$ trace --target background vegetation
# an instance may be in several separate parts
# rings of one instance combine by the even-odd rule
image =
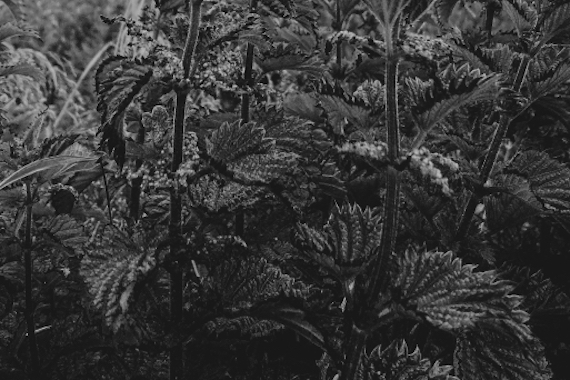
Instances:
[[[0,379],[374,379],[378,380],[463,379],[569,379],[570,312],[567,241],[570,237],[569,100],[570,6],[562,1],[501,0],[467,1],[346,0],[114,1],[0,1]]]

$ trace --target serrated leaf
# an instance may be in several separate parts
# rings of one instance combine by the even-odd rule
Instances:
[[[52,219],[49,224],[45,228],[46,230],[57,242],[66,247],[73,248],[77,248],[83,246],[87,241],[83,228],[76,220],[67,214],[61,214]]]
[[[380,244],[381,226],[379,216],[374,216],[370,208],[361,209],[359,205],[345,204],[341,207],[335,205],[328,221],[321,231],[312,228],[305,224],[298,224],[296,228],[296,243],[302,251],[325,268],[334,276],[343,281],[349,280],[359,273],[373,256]]]
[[[105,252],[99,252],[100,258],[86,256],[83,258],[81,273],[85,280],[93,297],[93,306],[102,312],[105,323],[116,333],[127,321],[127,315],[135,287],[139,282],[143,281],[156,265],[156,259],[148,252],[139,252],[127,249],[109,249]]]
[[[79,171],[86,170],[84,163],[90,166],[95,165],[98,160],[98,157],[91,158],[63,156],[56,156],[54,157],[48,157],[33,162],[21,168],[7,177],[2,181],[0,183],[0,190],[37,174],[41,175],[43,182],[48,181],[64,175],[68,175]]]
[[[536,27],[538,20],[538,14],[535,8],[530,3],[525,0],[507,0],[502,2],[502,7],[513,23],[520,38],[526,30],[527,31]]]
[[[463,106],[470,105],[485,101],[494,101],[498,95],[499,89],[499,77],[496,75],[492,75],[469,79],[467,75],[459,81],[465,83],[465,92],[462,92],[462,83],[455,86],[457,93],[440,100],[435,98],[436,103],[431,108],[417,116],[418,127],[424,131],[428,132],[439,123],[445,120],[446,117]]]
[[[248,123],[243,123],[237,121],[233,123],[223,123],[217,130],[213,132],[211,137],[207,142],[207,153],[215,160],[223,163],[227,163],[238,158],[249,154],[264,153],[268,151],[274,143],[273,140],[265,138],[265,130],[261,127],[252,122]]]
[[[570,80],[570,64],[562,64],[547,78],[541,81],[537,82],[533,82],[529,83],[529,89],[533,100],[546,96],[554,92],[558,89],[565,83]]]
[[[14,17],[14,18],[19,19],[22,17],[22,13],[19,1],[9,0],[1,0],[7,7]]]
[[[462,380],[485,380],[499,379],[512,380],[529,379],[546,380],[551,379],[552,374],[548,368],[540,343],[534,337],[521,341],[516,335],[511,333],[508,327],[491,324],[481,324],[475,329],[469,330],[463,333],[458,337],[454,356],[454,365],[456,372]]]
[[[525,151],[514,159],[504,170],[505,173],[518,175],[526,180],[532,193],[541,204],[545,210],[557,211],[566,211],[570,210],[570,169],[555,160],[551,159],[546,153],[535,151]]]
[[[570,3],[562,3],[561,5],[552,9],[548,15],[539,23],[542,34],[542,42],[547,43],[559,35],[566,32],[570,30]]]
[[[450,375],[453,367],[449,365],[440,365],[439,360],[433,363],[427,358],[423,358],[418,346],[414,351],[410,352],[406,340],[394,342],[384,349],[380,346],[375,347],[370,353],[364,357],[363,364],[363,375],[361,380],[459,380],[457,377]]]
[[[474,265],[464,264],[451,252],[418,252],[410,248],[404,255],[399,255],[392,276],[393,288],[404,308],[411,310],[423,317],[431,324],[441,329],[451,331],[460,331],[465,328],[472,327],[479,321],[492,320],[496,321],[507,320],[514,320],[519,323],[524,322],[526,317],[522,311],[516,309],[520,302],[519,297],[507,294],[514,288],[508,282],[497,280],[497,273],[493,271],[476,272]]]
[[[436,0],[434,4],[434,8],[436,17],[440,25],[447,25],[450,17],[453,12],[453,10],[459,1],[460,0]]]
[[[228,164],[227,168],[234,174],[234,178],[240,180],[247,182],[264,183],[269,183],[271,180],[279,178],[286,173],[293,171],[296,166],[298,156],[294,153],[282,152],[272,152],[267,154],[254,154],[243,157]]]
[[[101,63],[95,75],[96,83],[96,91],[98,95],[98,102],[97,109],[101,115],[101,125],[99,129],[101,135],[101,143],[105,144],[120,166],[124,165],[125,156],[125,140],[123,136],[123,130],[122,119],[127,108],[135,97],[151,79],[153,71],[150,67],[142,63],[119,56],[111,56]]]

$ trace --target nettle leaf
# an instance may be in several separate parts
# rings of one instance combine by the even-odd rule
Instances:
[[[542,211],[542,206],[532,192],[529,184],[527,180],[517,175],[511,174],[501,174],[493,177],[491,184],[493,187],[504,188],[505,192],[490,195],[484,199],[486,217],[486,221],[489,229],[494,232],[500,231],[514,226],[518,226],[525,222]]]
[[[83,226],[80,224],[73,218],[67,214],[61,214],[52,219],[49,224],[45,228],[46,232],[61,245],[71,248],[81,248],[87,241],[84,231]]]
[[[458,0],[437,0],[434,2],[434,6],[435,14],[438,22],[441,26],[449,24],[447,23],[455,7],[460,1]]]
[[[365,107],[363,103],[361,104],[355,100],[350,99],[343,96],[331,95],[321,95],[319,98],[321,107],[325,110],[326,115],[329,122],[338,133],[344,130],[348,123],[358,130],[365,130],[369,129],[377,123],[377,117],[373,117],[370,110]]]
[[[570,31],[570,3],[562,3],[561,5],[552,9],[539,23],[539,30],[543,33],[542,42],[547,43],[561,34]]]
[[[239,208],[246,208],[254,206],[262,197],[266,192],[263,188],[256,186],[247,186],[231,181],[224,181],[211,175],[201,178],[189,186],[188,192],[193,205],[204,208],[211,212],[229,211],[233,211]]]
[[[535,151],[526,151],[521,154],[516,156],[512,162],[503,170],[504,173],[517,175],[526,180],[532,193],[540,203],[545,210],[556,211],[570,211],[570,169],[557,161],[550,158],[546,153]]]
[[[136,286],[146,279],[149,274],[156,266],[156,261],[149,251],[136,251],[132,249],[118,249],[109,248],[98,250],[98,257],[84,256],[82,263],[81,273],[85,280],[93,297],[93,306],[104,314],[104,321],[116,333],[127,321],[127,313],[132,300],[133,294]]]
[[[424,131],[428,132],[439,123],[445,120],[445,118],[462,107],[486,101],[495,101],[498,95],[500,87],[498,75],[482,75],[479,70],[471,70],[468,64],[466,64],[458,68],[451,67],[450,69],[443,73],[444,80],[449,77],[451,81],[445,91],[441,91],[434,93],[427,92],[428,96],[424,99],[417,99],[420,106],[415,109],[420,110],[430,104],[433,104],[430,108],[415,117],[418,127]]]
[[[254,154],[243,157],[228,164],[227,169],[233,173],[234,179],[246,182],[259,183],[267,183],[274,179],[279,178],[286,173],[292,172],[297,165],[298,154],[284,152],[274,151],[266,154]]]
[[[538,20],[538,14],[534,6],[525,0],[507,0],[502,2],[502,8],[506,13],[513,23],[520,38],[526,30],[527,31],[536,27]]]
[[[312,259],[321,265],[341,281],[351,281],[365,266],[373,256],[380,244],[381,230],[380,216],[374,214],[371,208],[361,209],[359,205],[344,204],[341,208],[337,204],[333,209],[328,221],[322,230],[316,230],[305,224],[297,224],[296,229],[296,245]]]
[[[208,277],[205,281],[204,286],[210,289],[219,299],[222,305],[229,310],[247,310],[271,300],[283,297],[308,297],[310,290],[308,286],[284,273],[277,267],[269,263],[263,258],[249,256],[245,258],[231,258],[224,261],[210,272]]]
[[[399,303],[423,317],[431,324],[441,329],[453,332],[472,327],[479,321],[492,320],[499,324],[502,320],[513,320],[519,323],[526,321],[527,317],[525,313],[517,308],[520,302],[520,297],[508,294],[514,287],[508,283],[497,279],[497,273],[493,271],[475,272],[475,265],[465,264],[451,252],[418,252],[410,248],[404,255],[399,255],[392,275],[393,291]]]
[[[86,170],[96,164],[99,158],[97,157],[82,157],[60,156],[54,156],[41,159],[33,162],[21,168],[4,179],[0,184],[0,190],[33,176],[38,175],[37,179],[40,183],[49,181],[58,177],[65,176]]]
[[[280,44],[271,50],[263,57],[256,57],[256,62],[261,70],[260,76],[275,71],[288,70],[301,71],[314,76],[320,77],[324,71],[324,67],[318,58],[308,55],[300,50],[297,46],[290,44]]]
[[[219,162],[224,163],[230,162],[240,157],[252,154],[265,153],[274,145],[274,141],[265,137],[265,130],[260,126],[252,122],[242,124],[239,120],[230,124],[226,122],[221,125],[217,130],[213,132],[211,137],[206,141],[207,145],[207,152],[211,158]]]
[[[555,71],[550,73],[549,77],[540,81],[536,82],[529,82],[529,90],[533,101],[534,100],[546,96],[553,93],[563,85],[570,80],[570,64],[561,64]]]
[[[537,339],[530,336],[530,330],[526,327],[529,337],[521,340],[517,335],[512,333],[508,326],[493,323],[477,324],[476,329],[471,329],[460,334],[457,340],[454,356],[454,366],[457,374],[463,380],[492,380],[497,379],[514,380],[531,379],[544,380],[551,379],[552,375],[544,355],[544,350]]]
[[[101,115],[101,125],[99,129],[102,144],[106,145],[108,149],[120,166],[124,165],[125,157],[125,140],[123,134],[123,120],[124,114],[133,99],[152,78],[152,69],[144,63],[119,56],[111,56],[101,63],[95,75],[96,83],[96,91],[98,95],[98,102],[97,109]]]
[[[35,66],[24,62],[22,62],[12,65],[0,65],[0,78],[9,76],[10,75],[22,75],[27,76],[38,81],[43,79],[43,74],[41,70]]]
[[[439,360],[433,363],[427,358],[422,358],[422,354],[417,346],[411,353],[405,340],[394,342],[384,349],[380,346],[375,347],[363,360],[363,373],[362,380],[458,380],[460,379],[450,374],[454,367],[450,365],[440,365]]]

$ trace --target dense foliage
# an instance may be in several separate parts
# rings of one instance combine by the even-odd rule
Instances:
[[[419,380],[564,379],[569,377],[570,307],[566,241],[570,238],[570,49],[570,4],[553,0],[311,0],[130,1],[122,10],[102,2],[79,1],[75,19],[62,6],[51,8],[44,21],[33,11],[47,1],[24,4],[0,0],[0,325],[0,377],[8,379],[332,379]]]

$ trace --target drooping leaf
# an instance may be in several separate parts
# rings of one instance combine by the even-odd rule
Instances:
[[[549,13],[539,22],[539,29],[542,34],[542,41],[546,44],[561,34],[570,31],[570,3],[565,2],[560,5],[551,9]]]
[[[125,140],[123,136],[123,126],[122,119],[127,108],[133,99],[151,79],[153,71],[147,64],[118,56],[111,56],[100,64],[95,76],[96,82],[96,91],[98,95],[98,102],[97,109],[101,115],[101,125],[99,129],[101,135],[101,143],[105,145],[121,167],[124,163],[125,157]]]
[[[41,159],[33,162],[21,168],[7,177],[2,181],[0,183],[0,190],[36,174],[41,175],[41,179],[45,182],[64,175],[69,175],[86,169],[85,164],[90,167],[96,164],[99,158],[97,157],[88,158],[82,157],[60,156],[54,156]]]
[[[213,132],[211,137],[207,142],[207,152],[213,159],[223,163],[228,163],[240,157],[250,154],[265,153],[273,146],[274,142],[272,139],[265,138],[265,130],[261,127],[251,122],[242,124],[239,120],[231,124],[223,123],[217,130]]]
[[[541,81],[529,83],[529,89],[533,100],[546,96],[554,92],[562,86],[566,82],[570,80],[570,64],[565,63],[561,65],[553,72],[551,72],[549,76]]]
[[[39,36],[37,32],[32,30],[24,29],[13,23],[6,23],[0,27],[0,43],[12,37],[21,36],[31,37],[38,38]]]
[[[11,75],[23,75],[39,81],[43,78],[43,74],[41,70],[37,67],[33,65],[26,63],[18,63],[13,65],[0,65],[0,78],[5,77]]]
[[[513,23],[520,38],[526,30],[527,31],[536,27],[538,20],[538,13],[532,4],[525,0],[507,0],[502,2],[502,7]]]
[[[67,214],[61,214],[52,219],[49,224],[45,227],[45,231],[60,244],[66,247],[73,248],[79,248],[88,241],[83,228],[76,220]]]
[[[427,132],[455,111],[466,105],[470,105],[485,101],[491,101],[496,99],[499,89],[499,77],[496,75],[483,75],[477,70],[470,70],[469,65],[464,65],[456,69],[452,67],[444,73],[444,77],[451,78],[451,82],[445,92],[435,93],[424,100],[425,99],[418,99],[420,104],[424,101],[423,107],[431,103],[433,104],[430,108],[417,116],[418,127]]]
[[[496,379],[515,380],[529,379],[546,380],[553,378],[544,355],[543,349],[537,339],[532,337],[522,340],[506,326],[494,323],[479,324],[474,328],[459,334],[454,355],[454,366],[457,374],[463,380],[492,380]],[[530,336],[530,331],[527,326],[527,331]]]
[[[362,367],[362,377],[358,380],[456,380],[460,379],[450,374],[453,369],[452,365],[440,365],[439,361],[432,362],[427,358],[422,358],[422,354],[417,346],[413,352],[410,352],[406,341],[394,342],[384,349],[380,346],[375,347],[370,354],[365,356]]]
[[[309,56],[293,45],[278,45],[276,49],[272,49],[270,54],[256,60],[263,74],[269,73],[274,71],[289,70],[300,71],[305,72],[314,76],[320,77],[324,71],[324,68],[318,58]]]
[[[479,321],[492,320],[498,323],[503,320],[511,320],[517,323],[523,323],[527,318],[526,313],[516,307],[520,304],[520,297],[507,294],[514,288],[508,282],[499,280],[496,271],[475,272],[475,265],[465,264],[451,252],[419,252],[413,249],[408,249],[404,255],[399,255],[392,276],[393,289],[400,303],[406,308],[425,318],[429,323],[441,329],[449,331],[457,331],[474,326]]]
[[[514,174],[519,176],[527,181],[529,189],[545,210],[558,211],[570,211],[570,169],[555,160],[551,159],[546,153],[535,151],[525,151],[516,157],[503,171],[507,174]]]
[[[132,300],[134,291],[137,284],[144,280],[147,276],[156,266],[156,261],[153,255],[147,250],[138,251],[133,249],[121,248],[116,247],[99,250],[96,257],[87,255],[83,258],[81,273],[85,280],[93,297],[93,306],[103,313],[105,323],[116,333],[127,321],[127,313]]]

